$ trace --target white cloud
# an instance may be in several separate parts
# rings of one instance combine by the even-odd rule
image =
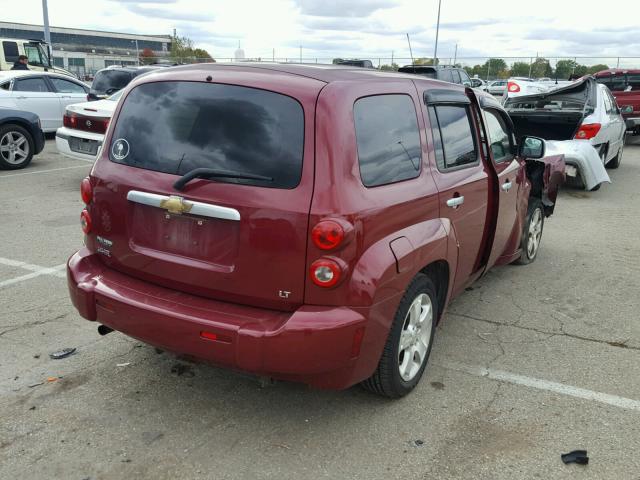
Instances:
[[[75,0],[49,0],[50,25],[149,34],[169,34],[176,28],[179,34],[188,36],[217,58],[232,57],[239,40],[248,57],[270,58],[274,48],[277,57],[298,58],[300,44],[305,58],[362,57],[376,59],[380,57],[409,57],[405,33],[410,33],[415,57],[432,56],[438,0],[219,0],[211,3],[197,0],[92,0],[90,8],[79,8]],[[634,56],[640,48],[637,23],[640,16],[640,3],[636,0],[618,0],[613,9],[602,3],[549,0],[442,0],[442,7],[439,56],[444,59],[454,55],[455,43],[459,45],[458,57],[500,56],[504,57],[555,56]],[[41,0],[21,0],[17,8],[2,8],[2,21],[42,24]],[[3,0],[14,3],[18,0]]]

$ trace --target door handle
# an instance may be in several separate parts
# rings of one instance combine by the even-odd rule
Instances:
[[[448,199],[446,203],[448,207],[455,208],[456,208],[464,203],[464,196],[457,196],[450,199]]]
[[[502,190],[506,191],[507,193],[512,187],[512,182],[507,180],[506,182],[502,184]]]

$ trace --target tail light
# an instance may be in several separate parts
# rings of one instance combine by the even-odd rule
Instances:
[[[82,232],[83,230],[84,234],[88,234],[91,232],[91,228],[92,224],[91,217],[89,213],[86,209],[84,209],[81,214],[80,220],[81,224]]]
[[[314,243],[320,250],[331,250],[337,248],[343,242],[345,234],[344,228],[338,222],[330,220],[322,220],[312,230],[311,235]]]
[[[110,119],[102,117],[93,117],[78,115],[74,113],[68,114],[63,115],[63,125],[68,128],[75,129],[97,133],[101,133],[102,134],[106,132]]]
[[[69,115],[65,113],[63,117],[63,125],[68,128],[76,128],[77,122],[77,117],[73,115]]]
[[[81,182],[81,197],[83,202],[87,205],[92,201],[93,196],[93,192],[91,183],[89,177],[85,177]]]
[[[508,82],[507,87],[508,91],[512,93],[517,93],[521,91],[521,89],[517,82]]]
[[[332,287],[338,283],[342,274],[342,268],[336,261],[329,259],[319,259],[312,263],[310,270],[310,275],[313,282],[318,286],[326,288]]]
[[[595,137],[598,133],[601,128],[601,124],[597,123],[591,124],[585,124],[580,127],[575,136],[575,139],[590,139]]]

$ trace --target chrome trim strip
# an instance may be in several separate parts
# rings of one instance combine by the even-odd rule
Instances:
[[[239,212],[235,209],[226,207],[187,200],[192,206],[188,213],[194,215],[228,220],[239,221],[241,217]],[[169,200],[168,196],[154,194],[132,190],[127,193],[127,200],[137,203],[160,208],[161,202]]]

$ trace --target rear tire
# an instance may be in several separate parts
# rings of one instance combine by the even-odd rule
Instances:
[[[544,212],[541,200],[535,197],[529,197],[529,204],[521,241],[521,256],[514,263],[520,265],[524,265],[532,263],[536,259],[541,241],[544,224]]]
[[[419,273],[408,287],[399,305],[377,368],[373,375],[362,383],[364,388],[377,394],[391,398],[399,398],[411,392],[418,383],[427,365],[432,346],[439,309],[438,300],[435,285],[427,275]]]
[[[617,169],[620,165],[622,158],[624,148],[625,147],[621,146],[616,156],[609,161],[605,166],[606,168],[611,169]]]
[[[15,124],[6,124],[0,128],[0,168],[8,170],[20,169],[26,167],[32,160],[35,149],[35,144],[32,136],[27,130],[20,126]]]

